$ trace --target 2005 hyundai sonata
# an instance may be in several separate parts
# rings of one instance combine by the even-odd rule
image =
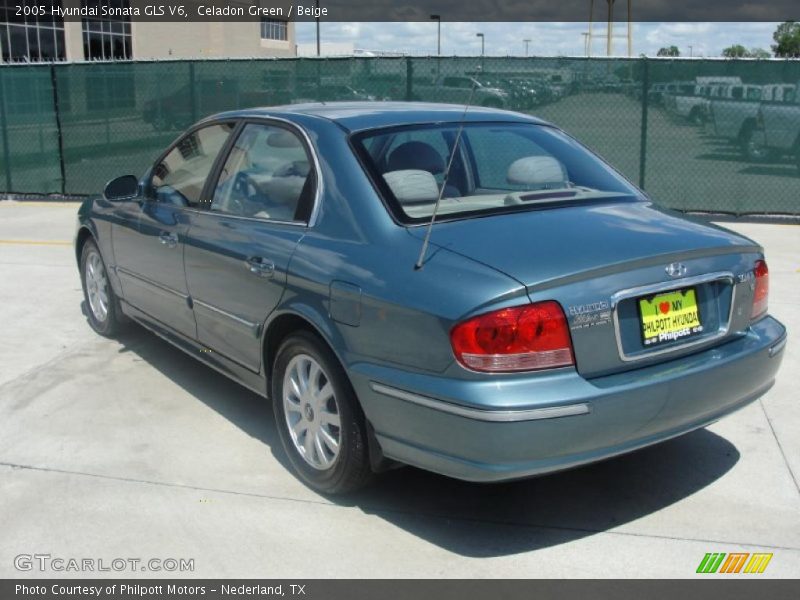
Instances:
[[[76,247],[90,325],[100,334],[112,335],[131,318],[220,372],[272,400],[280,438],[296,472],[308,485],[327,493],[347,492],[365,484],[374,473],[402,463],[463,479],[483,482],[522,478],[608,458],[700,428],[753,401],[773,385],[786,339],[785,327],[767,314],[768,272],[761,247],[745,237],[665,211],[563,131],[532,117],[491,109],[429,104],[373,103],[301,105],[224,113],[199,122],[162,154],[142,177],[125,176],[109,182],[102,197],[87,200],[80,208]]]

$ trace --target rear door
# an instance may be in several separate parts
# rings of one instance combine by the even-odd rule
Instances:
[[[290,259],[309,222],[316,196],[316,172],[310,152],[300,132],[283,124],[261,121],[244,124],[224,161],[213,178],[203,210],[193,213],[185,251],[185,265],[188,288],[192,298],[199,340],[210,349],[254,371],[259,371],[261,363],[261,333],[264,322],[280,301],[285,286]]]
[[[213,166],[233,128],[233,123],[218,123],[198,128],[186,134],[156,163],[138,201],[121,204],[127,212],[114,229],[113,238],[114,253],[125,300],[148,315],[184,335],[195,339],[196,333],[184,272],[183,250],[191,212],[199,206],[202,191]]]

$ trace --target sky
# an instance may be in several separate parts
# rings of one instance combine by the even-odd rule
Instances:
[[[486,55],[505,56],[509,55],[524,56],[525,48],[524,39],[530,39],[529,54],[540,56],[584,56],[584,32],[588,32],[588,23],[486,23],[442,22],[442,55],[480,55],[481,43],[476,33],[481,32],[485,34]],[[676,23],[633,23],[633,55],[655,55],[660,47],[677,45],[683,56],[720,56],[723,48],[739,43],[748,48],[759,47],[769,51],[773,42],[772,35],[778,24],[761,22],[733,23],[680,22]],[[413,55],[436,55],[437,27],[435,22],[348,23],[329,23],[321,22],[321,42],[353,43],[356,49],[402,52]],[[619,23],[614,25],[614,56],[625,56],[627,51],[626,24]],[[594,34],[593,55],[606,55],[606,31],[604,22],[594,22]],[[296,25],[297,43],[315,43],[315,23],[298,23]]]

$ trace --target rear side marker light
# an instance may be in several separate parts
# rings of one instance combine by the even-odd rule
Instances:
[[[767,313],[768,307],[769,283],[769,272],[766,262],[762,260],[757,260],[755,264],[754,271],[755,280],[754,289],[753,302],[751,314],[751,319],[755,319]]]
[[[505,372],[530,371],[575,365],[568,323],[561,307],[556,301],[545,301],[527,305],[503,309],[477,316],[456,325],[451,332],[451,343],[457,360],[466,367],[473,370],[491,372]]]

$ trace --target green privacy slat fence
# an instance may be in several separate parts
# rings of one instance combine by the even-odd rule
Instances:
[[[473,103],[528,112],[561,126],[596,151],[663,205],[678,209],[738,213],[800,213],[800,61],[529,58],[418,57],[143,62],[0,66],[0,190],[9,193],[96,194],[107,180],[121,174],[144,172],[160,151],[186,127],[203,116],[230,109],[323,100],[414,100],[461,103],[468,99],[473,78],[481,82]]]

